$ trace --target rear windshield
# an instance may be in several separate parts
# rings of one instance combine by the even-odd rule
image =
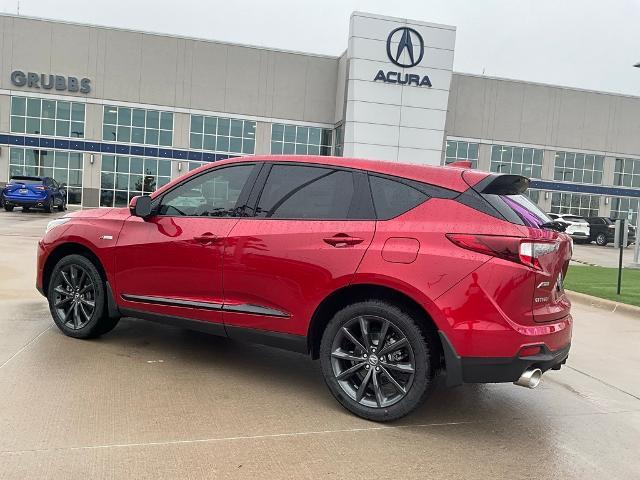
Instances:
[[[28,177],[15,176],[10,178],[9,182],[12,183],[18,183],[30,185],[33,184],[42,184],[44,180],[38,178]]]
[[[526,226],[537,228],[540,228],[544,224],[552,221],[552,219],[544,212],[530,199],[525,195],[500,195],[500,198],[513,210]]]

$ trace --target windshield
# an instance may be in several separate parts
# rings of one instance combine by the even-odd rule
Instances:
[[[499,195],[509,207],[518,215],[525,225],[530,227],[539,228],[544,224],[552,221],[552,219],[545,213],[530,199],[525,195]]]

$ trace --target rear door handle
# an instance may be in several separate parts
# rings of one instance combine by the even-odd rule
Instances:
[[[323,239],[324,242],[334,247],[339,248],[356,245],[363,242],[363,238],[354,237],[344,234],[337,234],[337,235]]]
[[[197,235],[193,237],[196,242],[203,244],[209,244],[213,243],[217,240],[217,236],[209,232],[207,232],[201,235]]]

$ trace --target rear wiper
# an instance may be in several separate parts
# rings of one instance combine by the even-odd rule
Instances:
[[[551,221],[552,222],[547,222],[540,225],[541,228],[545,228],[553,230],[560,232],[564,232],[567,228],[567,224]]]

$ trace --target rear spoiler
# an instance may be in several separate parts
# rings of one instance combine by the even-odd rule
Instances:
[[[469,184],[463,172],[463,177],[472,188],[479,193],[485,194],[504,195],[517,195],[525,193],[530,186],[530,182],[529,178],[520,175],[502,174],[490,174],[474,185]]]

